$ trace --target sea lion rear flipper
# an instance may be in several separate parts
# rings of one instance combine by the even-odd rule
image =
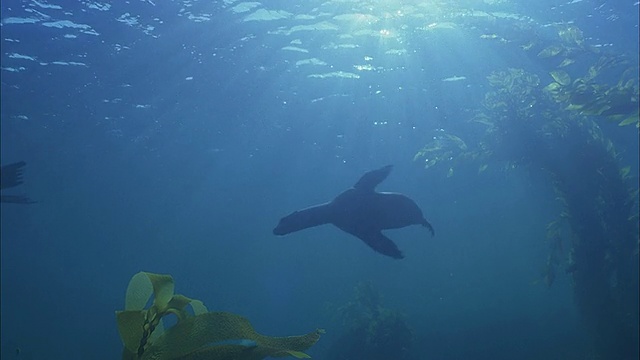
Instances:
[[[388,176],[392,169],[393,165],[388,165],[376,170],[370,171],[364,174],[353,187],[356,189],[368,191],[374,191],[376,186],[384,180]]]
[[[402,253],[394,242],[378,231],[378,232],[371,233],[364,235],[357,235],[357,237],[364,241],[368,245],[375,251],[387,256],[391,257],[395,259],[400,259],[404,258]]]
[[[434,230],[432,226],[427,220],[423,218],[422,224],[425,228],[426,226],[430,232],[432,236],[435,236],[435,234]]]

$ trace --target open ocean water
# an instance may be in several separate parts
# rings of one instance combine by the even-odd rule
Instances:
[[[118,359],[123,349],[114,311],[123,310],[128,282],[139,271],[172,275],[177,293],[203,301],[210,311],[230,312],[247,318],[259,333],[271,336],[303,335],[319,328],[327,331],[305,353],[324,360],[459,359],[637,359],[638,350],[638,2],[593,0],[438,0],[212,1],[198,0],[2,0],[0,13],[2,203],[1,208],[1,359]],[[435,237],[420,225],[385,231],[406,257],[400,260],[376,252],[359,239],[328,224],[282,236],[272,234],[280,219],[293,211],[328,201],[353,186],[365,172],[391,164],[395,167],[376,190],[402,193],[415,201],[435,230]],[[8,185],[9,164],[23,161],[22,184]],[[256,343],[243,338],[236,345],[252,352]]]

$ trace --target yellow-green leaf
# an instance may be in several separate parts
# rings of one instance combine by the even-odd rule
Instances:
[[[467,146],[465,142],[460,138],[454,135],[450,134],[445,134],[446,137],[451,140],[462,150],[466,150],[467,148]]]
[[[576,61],[574,60],[569,58],[565,58],[558,66],[560,68],[565,67],[574,63]]]
[[[300,351],[290,350],[285,350],[284,352],[289,354],[290,355],[299,359],[310,358],[312,357],[308,355],[307,354]]]
[[[544,58],[551,57],[558,55],[562,50],[562,47],[561,47],[557,45],[553,45],[544,49],[538,53],[538,57]]]
[[[571,81],[570,77],[567,72],[560,70],[556,71],[552,71],[550,74],[556,82],[560,84],[561,85],[565,86],[570,85]]]
[[[628,166],[621,169],[620,170],[620,174],[622,178],[626,178],[630,172],[630,166]]]
[[[571,104],[564,109],[566,110],[573,111],[582,109],[585,106],[581,105]]]
[[[625,126],[630,125],[635,123],[637,125],[639,121],[639,118],[637,114],[632,116],[631,116],[622,121],[617,125],[621,126]]]
[[[208,312],[208,310],[202,301],[198,300],[191,300],[191,302],[190,304],[193,310],[195,315],[198,315],[203,314]]]
[[[522,49],[526,51],[531,49],[532,48],[534,44],[533,42],[529,42],[528,44],[522,45],[520,46]]]
[[[555,92],[561,88],[561,86],[560,84],[556,82],[552,82],[544,88],[545,91],[554,92]]]

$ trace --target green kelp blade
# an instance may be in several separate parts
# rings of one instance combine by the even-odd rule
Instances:
[[[171,360],[185,358],[192,353],[204,351],[208,344],[220,342],[227,340],[245,339],[254,341],[258,344],[258,348],[264,347],[273,349],[273,354],[287,350],[303,351],[316,343],[320,336],[320,330],[302,336],[280,337],[272,337],[261,335],[254,330],[248,320],[238,315],[222,312],[211,312],[185,319],[167,330],[145,351],[142,360]],[[221,346],[212,346],[209,351],[214,351]]]
[[[148,342],[152,343],[157,340],[157,338],[161,336],[164,333],[165,329],[164,320],[162,319],[161,318],[153,332],[150,334]]]
[[[145,272],[139,272],[131,278],[126,291],[125,302],[125,310],[143,310],[148,301],[153,294],[153,286]]]
[[[535,44],[532,42],[530,42],[526,44],[520,46],[523,50],[527,51],[531,49]]]
[[[436,165],[438,161],[435,159],[426,159],[425,162],[425,169],[428,169]]]
[[[629,174],[631,169],[630,166],[626,166],[628,167],[621,168],[620,171],[620,175],[623,179],[627,178]]]
[[[467,150],[467,146],[465,142],[460,138],[457,136],[450,134],[445,134],[446,137],[455,143],[458,148],[462,150]]]
[[[555,81],[561,85],[566,86],[570,84],[571,80],[569,75],[567,72],[560,70],[556,70],[558,71],[554,71],[550,72],[550,74]]]
[[[295,357],[299,359],[307,358],[311,358],[312,357],[303,352],[290,350],[287,350],[283,352],[291,356]]]
[[[589,75],[585,76],[585,80],[590,80],[594,78],[599,74],[599,70],[594,66],[591,66],[588,70],[588,74]]]
[[[581,110],[584,106],[585,105],[569,104],[565,109],[565,110],[574,111]]]
[[[177,294],[172,296],[171,300],[167,303],[167,311],[175,313],[180,321],[185,319],[190,314],[186,311],[186,307],[192,302],[192,299],[182,295]]]
[[[143,334],[143,327],[145,323],[146,315],[146,311],[142,310],[138,311],[117,311],[116,316],[118,331],[126,349],[133,354],[137,353]]]
[[[450,167],[447,173],[447,178],[452,177],[454,174],[454,169],[451,167]]]
[[[195,315],[198,315],[203,314],[208,312],[208,310],[202,301],[192,299],[190,304],[193,310]]]
[[[488,126],[490,128],[496,127],[495,126],[495,120],[492,119],[488,116],[484,114],[480,114],[476,116],[471,120],[471,121]]]
[[[173,296],[174,288],[173,278],[169,275],[156,274],[145,272],[139,272],[132,277],[129,283],[126,294],[125,303],[125,310],[143,310],[152,294],[154,297],[154,303],[160,309],[164,309]]]
[[[153,286],[154,292],[154,304],[160,309],[166,308],[169,303],[172,299],[174,294],[174,283],[173,278],[169,275],[158,274],[150,273],[145,273]]]
[[[584,40],[583,32],[579,28],[575,26],[569,26],[565,29],[558,30],[558,34],[566,43],[574,43],[578,45],[583,44]]]
[[[140,344],[145,332],[144,326],[151,327],[147,322],[148,310],[143,310],[152,295],[154,296],[153,307],[154,311],[158,311],[163,312],[171,301],[178,306],[184,298],[187,304],[190,299],[178,296],[173,297],[174,286],[172,277],[168,275],[163,275],[144,272],[139,272],[133,276],[128,284],[125,301],[125,311],[116,311],[116,319],[119,333],[126,349],[123,354],[123,358],[132,354],[137,354]],[[152,342],[163,333],[164,329],[161,319],[157,319],[155,326],[149,337],[148,341]]]
[[[543,90],[551,93],[554,94],[558,93],[562,86],[560,84],[556,82],[552,82],[543,89]]]
[[[629,117],[622,121],[617,125],[621,126],[625,126],[635,124],[636,124],[637,127],[639,122],[639,118],[638,114],[636,114],[634,115]]]
[[[122,356],[121,360],[138,360],[138,358],[137,354],[132,352],[128,349],[125,346],[123,349]]]
[[[558,55],[563,49],[561,46],[557,45],[552,45],[548,47],[539,52],[537,56],[543,58],[552,57]]]
[[[560,68],[568,66],[576,62],[575,61],[575,60],[569,58],[565,58],[558,66],[558,68]]]

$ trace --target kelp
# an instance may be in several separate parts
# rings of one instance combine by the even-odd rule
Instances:
[[[621,76],[617,84],[611,85],[597,83],[595,80],[603,70],[620,65],[621,61],[617,59],[602,56],[597,63],[589,68],[584,76],[576,78],[572,81],[567,73],[561,70],[551,72],[550,74],[554,81],[545,87],[545,91],[558,103],[567,103],[565,110],[574,111],[581,115],[598,116],[617,123],[621,126],[633,125],[640,126],[639,121],[638,85],[637,78],[633,78],[635,73],[633,69],[627,69]]]
[[[385,307],[380,294],[371,282],[361,282],[356,285],[352,299],[343,306],[339,308],[337,312],[342,320],[344,332],[330,350],[329,358],[382,360],[393,359],[408,359],[409,351],[413,344],[413,333],[408,325],[404,316],[398,311]]]
[[[432,139],[433,140],[426,145],[414,155],[414,161],[420,158],[424,158],[425,168],[429,168],[438,164],[460,158],[464,156],[470,156],[467,144],[458,136],[443,131]],[[449,176],[451,176],[453,172],[453,165],[449,169]]]
[[[430,159],[441,159],[445,153],[455,158],[447,158],[449,165],[472,159],[481,169],[497,161],[543,171],[549,176],[563,209],[556,220],[547,226],[547,241],[549,252],[542,276],[545,283],[550,287],[561,269],[571,277],[576,303],[594,339],[595,351],[603,358],[633,358],[637,356],[638,330],[638,186],[629,180],[630,167],[621,165],[621,159],[612,141],[605,136],[597,122],[599,118],[620,115],[637,116],[637,80],[625,78],[627,71],[616,85],[610,86],[595,81],[602,70],[619,62],[602,58],[589,68],[586,75],[572,80],[568,73],[557,71],[551,73],[552,83],[541,87],[538,75],[517,68],[494,72],[486,78],[491,87],[472,121],[485,125],[485,135],[475,142],[464,140],[467,150],[446,153],[445,147],[429,152]],[[447,150],[456,149],[455,144],[450,144]],[[427,157],[419,152],[416,159]],[[561,230],[568,227],[568,235]],[[569,244],[566,251],[563,244]]]
[[[557,37],[553,43],[545,47],[537,53],[537,57],[544,59],[560,56],[565,57],[559,67],[566,66],[574,62],[571,57],[578,53],[589,51],[589,52],[598,51],[597,48],[586,47],[584,43],[584,36],[582,30],[577,27],[578,26],[563,24],[555,24]]]
[[[140,272],[131,278],[125,297],[125,310],[115,312],[119,333],[124,345],[122,360],[142,359],[166,360],[259,360],[268,357],[279,357],[292,356],[298,358],[310,358],[304,351],[317,342],[323,330],[319,329],[302,336],[274,337],[262,335],[256,332],[247,319],[235,314],[223,312],[209,312],[202,302],[174,293],[174,285],[172,276],[145,272]],[[175,314],[177,321],[175,325],[165,328],[164,317]],[[147,309],[146,305],[153,296],[153,301]]]

